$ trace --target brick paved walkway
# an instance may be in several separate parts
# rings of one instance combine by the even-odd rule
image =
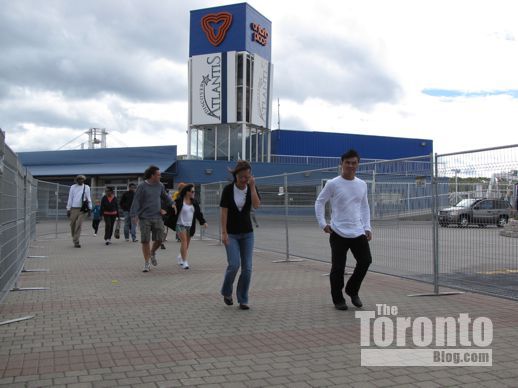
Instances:
[[[375,304],[398,305],[399,316],[418,317],[457,316],[462,312],[490,318],[494,324],[493,367],[360,367],[360,325],[352,307],[346,312],[334,310],[329,296],[328,264],[308,261],[297,263],[272,263],[279,256],[265,252],[256,252],[250,298],[251,310],[244,311],[224,305],[219,293],[226,262],[224,249],[211,241],[192,241],[190,268],[187,272],[176,265],[177,243],[168,241],[167,250],[159,251],[159,266],[143,274],[140,244],[116,240],[112,246],[104,246],[101,237],[82,236],[82,249],[74,249],[66,235],[55,239],[34,241],[31,255],[46,255],[49,259],[27,259],[26,268],[50,268],[49,272],[21,274],[19,287],[50,287],[47,291],[12,292],[0,307],[0,321],[34,314],[32,319],[0,327],[0,386],[19,387],[51,386],[88,387],[132,386],[153,387],[186,386],[243,387],[283,386],[290,387],[351,386],[363,387],[402,386],[434,387],[439,386],[517,386],[518,376],[518,307],[516,302],[469,293],[442,297],[408,297],[409,294],[432,292],[432,285],[371,273],[367,275],[361,294],[366,310],[375,310]]]

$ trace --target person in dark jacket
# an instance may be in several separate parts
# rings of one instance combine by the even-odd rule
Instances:
[[[132,221],[130,215],[130,211],[133,201],[135,193],[136,187],[136,183],[130,183],[128,186],[128,191],[124,192],[120,200],[120,207],[122,211],[124,219],[124,232],[125,240],[129,242],[130,234],[133,242],[137,242],[136,235],[136,225]]]
[[[167,226],[175,230],[176,230],[181,242],[180,253],[177,258],[179,265],[184,269],[189,269],[189,265],[187,259],[191,237],[195,234],[196,224],[196,219],[198,220],[201,226],[206,228],[208,225],[201,211],[199,204],[195,199],[195,189],[193,184],[186,184],[181,190],[175,202],[172,216]]]
[[[96,199],[95,201],[95,205],[93,206],[92,213],[93,220],[92,221],[92,227],[94,230],[94,236],[97,236],[98,230],[99,225],[101,221],[101,213],[100,200]]]
[[[105,225],[105,230],[104,239],[106,245],[110,245],[115,223],[119,215],[118,201],[114,194],[114,187],[107,187],[105,191],[105,195],[101,198],[101,215],[104,219]]]
[[[251,165],[246,161],[240,160],[231,172],[233,176],[233,182],[224,188],[221,196],[220,205],[221,239],[226,249],[228,265],[221,291],[225,305],[232,305],[233,284],[240,266],[241,270],[237,286],[236,294],[240,309],[249,310],[248,295],[252,272],[252,261],[254,241],[254,234],[250,214],[252,208],[257,209],[260,205],[260,197],[255,184],[255,180],[251,172]]]

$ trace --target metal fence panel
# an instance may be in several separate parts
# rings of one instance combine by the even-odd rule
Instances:
[[[488,293],[518,299],[518,237],[518,233],[505,234],[501,231],[512,228],[515,223],[518,179],[518,145],[437,156],[438,176],[439,185],[448,186],[439,197],[440,208],[437,216],[440,226],[438,235],[440,284],[475,291]],[[515,208],[505,208],[511,205]],[[518,231],[518,225],[513,227]]]
[[[374,238],[371,242],[373,261],[371,270],[433,283],[437,292],[439,284],[518,299],[518,238],[502,237],[496,225],[470,226],[466,228],[448,227],[434,233],[434,221],[437,222],[438,211],[466,198],[490,197],[515,203],[518,179],[518,146],[503,148],[452,156],[441,156],[435,161],[431,155],[427,156],[384,161],[362,161],[356,175],[365,181],[369,188],[369,201]],[[261,196],[261,208],[255,212],[256,225],[256,248],[281,253],[287,257],[298,257],[330,262],[330,249],[327,236],[319,228],[314,215],[314,203],[326,180],[338,175],[340,170],[336,167],[265,177],[255,177]],[[230,182],[218,182],[201,186],[202,205],[211,226],[207,234],[219,240],[219,200],[223,187]],[[349,252],[348,265],[354,266],[354,260]],[[331,215],[327,208],[328,221]],[[434,173],[436,165],[438,173]]]
[[[0,130],[0,161],[1,165],[0,176],[0,303],[16,282],[23,265],[31,238],[32,223],[31,219],[32,199],[32,190],[27,190],[27,184],[33,179],[20,164],[15,153],[5,144],[4,134]]]
[[[518,220],[515,222],[518,188],[518,145],[505,147],[444,155],[418,157],[384,161],[362,161],[356,175],[367,183],[374,238],[371,243],[373,258],[372,270],[393,275],[434,283],[436,293],[439,284],[469,290],[518,299]],[[37,237],[55,237],[63,233],[70,234],[66,211],[69,187],[34,179],[19,162],[15,154],[5,145],[4,134],[0,130],[0,303],[15,283],[24,264],[31,240]],[[262,204],[251,219],[255,225],[256,248],[281,253],[289,260],[293,258],[305,258],[330,262],[330,249],[327,236],[320,229],[314,216],[314,203],[325,182],[341,173],[338,166],[265,177],[256,177]],[[204,234],[216,239],[220,238],[219,202],[222,191],[228,181],[201,185],[200,199],[203,211],[210,227]],[[462,201],[469,203],[485,199],[494,209],[478,208],[464,218],[455,205]],[[101,197],[105,188],[92,188],[92,199]],[[495,209],[505,203],[514,205],[503,213],[498,213]],[[326,212],[328,220],[332,212],[328,208]],[[354,265],[350,256],[348,263]]]

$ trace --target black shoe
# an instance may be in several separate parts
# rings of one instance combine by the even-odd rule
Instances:
[[[239,307],[239,309],[244,310],[249,310],[250,308],[248,305],[244,304],[240,304]]]
[[[160,247],[160,249],[165,250],[166,248],[164,244],[161,244]]]
[[[81,245],[79,243],[75,243],[74,246],[76,248],[81,248]]]
[[[350,296],[352,304],[357,307],[360,308],[363,306],[362,302],[358,295],[354,295],[356,296]]]
[[[225,296],[223,297],[224,301],[225,304],[231,306],[229,305],[233,305],[233,302],[232,297],[227,297]]]
[[[335,309],[344,311],[349,309],[348,308],[348,307],[346,303],[344,301],[343,303],[335,304]]]

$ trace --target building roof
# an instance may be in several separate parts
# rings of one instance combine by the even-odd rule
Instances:
[[[21,163],[28,168],[33,176],[74,176],[78,174],[97,175],[142,174],[147,167],[152,164],[157,166],[163,171],[169,170],[176,161],[177,148],[174,144],[167,146],[141,147],[110,148],[79,150],[51,151],[23,152],[18,153]]]

